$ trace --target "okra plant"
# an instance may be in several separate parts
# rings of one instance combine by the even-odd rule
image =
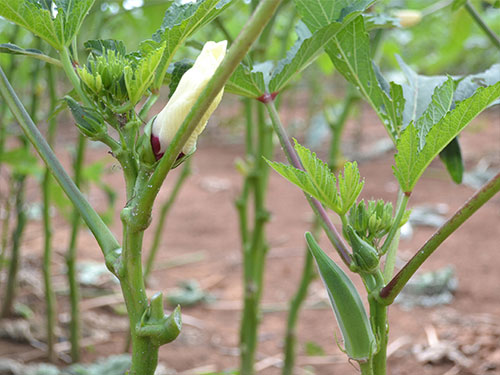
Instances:
[[[0,70],[0,92],[26,135],[72,202],[95,237],[102,250],[107,267],[119,279],[129,316],[132,345],[132,364],[129,374],[144,375],[154,374],[157,364],[159,347],[175,339],[181,330],[181,315],[178,307],[168,316],[164,314],[162,293],[147,298],[141,257],[144,232],[149,225],[154,201],[168,172],[195,152],[197,138],[222,96],[224,85],[273,14],[280,0],[262,0],[226,54],[226,42],[207,42],[193,66],[180,77],[171,76],[172,80],[178,79],[178,85],[171,99],[162,111],[143,127],[142,120],[159,96],[159,89],[168,75],[167,70],[172,63],[175,53],[195,31],[215,18],[232,4],[232,0],[208,0],[185,4],[172,4],[168,9],[161,26],[151,39],[143,42],[135,52],[127,53],[122,42],[115,40],[91,40],[84,44],[90,52],[86,65],[80,64],[76,52],[78,32],[94,1],[51,1],[1,0],[0,7],[1,16],[31,31],[52,46],[58,52],[58,57],[17,48],[16,53],[24,53],[61,67],[73,86],[74,91],[64,97],[80,132],[91,140],[104,143],[120,164],[123,171],[127,201],[121,213],[123,228],[123,239],[121,245],[65,171],[23,106],[3,71]],[[136,106],[145,96],[146,100],[137,113]]]

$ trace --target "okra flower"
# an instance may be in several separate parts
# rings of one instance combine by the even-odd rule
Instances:
[[[205,44],[200,54],[197,58],[193,66],[182,76],[176,89],[167,104],[154,120],[151,132],[151,143],[153,151],[157,160],[162,157],[166,149],[172,140],[193,106],[222,61],[226,53],[227,41],[216,42],[210,41]],[[181,151],[183,153],[179,157],[192,154],[196,149],[197,138],[205,128],[209,118],[220,102],[223,94],[223,90],[221,90],[209,107],[188,140],[184,145]]]
[[[395,17],[399,20],[400,25],[404,28],[408,28],[418,24],[422,19],[422,14],[420,11],[416,10],[406,9],[402,9],[404,10],[400,10],[395,13]]]

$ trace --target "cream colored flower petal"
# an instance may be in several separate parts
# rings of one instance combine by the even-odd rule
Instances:
[[[185,72],[180,81],[176,90],[167,104],[159,114],[153,123],[152,133],[158,136],[161,148],[161,152],[164,152],[168,145],[174,137],[189,112],[220,64],[224,57],[227,45],[227,41],[220,42],[207,42],[204,46],[192,68]],[[222,96],[222,91],[221,91],[208,110],[187,143],[182,150],[194,150],[197,138],[204,128],[208,119],[219,103]]]

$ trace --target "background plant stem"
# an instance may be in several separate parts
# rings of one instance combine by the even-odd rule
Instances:
[[[495,176],[480,189],[460,208],[455,213],[451,218],[446,221],[406,264],[381,291],[379,298],[382,302],[388,305],[392,303],[395,298],[413,275],[423,263],[439,246],[446,239],[483,205],[497,193],[500,191],[500,173]]]
[[[27,219],[25,205],[26,174],[14,172],[11,177],[15,180],[16,190],[16,227],[13,233],[11,259],[10,259],[8,279],[2,307],[1,317],[5,317],[13,314],[13,308],[15,300],[15,296],[17,285],[17,277],[20,260],[20,248]],[[30,112],[32,117],[36,118],[37,112],[39,106],[38,83],[41,66],[40,61],[36,61],[33,66],[31,85],[31,95]],[[19,138],[22,145],[23,150],[27,155],[30,151],[29,144],[26,138],[22,134]],[[39,49],[41,44],[41,40],[36,38],[35,48]]]
[[[56,310],[56,299],[53,287],[51,275],[52,247],[52,221],[50,212],[51,206],[51,175],[50,170],[46,167],[42,183],[43,205],[44,241],[44,254],[43,261],[44,265],[43,269],[45,289],[46,308],[47,344],[48,357],[49,361],[54,362],[55,358],[54,345],[56,341],[55,331],[57,311]],[[47,65],[47,82],[50,100],[49,107],[49,116],[51,116],[57,105],[57,97],[55,89],[55,79],[52,65]],[[49,122],[47,137],[47,142],[52,148],[53,146],[57,124],[55,116]]]
[[[263,288],[263,279],[266,256],[269,246],[266,240],[265,227],[269,217],[265,202],[268,182],[269,168],[264,158],[270,158],[273,152],[272,137],[272,130],[266,123],[262,105],[257,107],[257,137],[253,155],[254,167],[247,177],[250,191],[253,195],[253,226],[251,234],[243,244],[244,278],[244,303],[240,335],[241,374],[249,375],[254,373],[255,354],[258,340],[258,328],[260,321],[260,304]]]
[[[479,14],[470,2],[468,0],[465,4],[465,8],[474,20],[479,27],[483,30],[486,35],[497,49],[500,49],[500,39],[498,35],[487,25]]]

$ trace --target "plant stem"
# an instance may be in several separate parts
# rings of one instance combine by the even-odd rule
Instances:
[[[268,182],[269,168],[264,158],[271,158],[273,149],[272,140],[272,130],[266,123],[262,106],[257,106],[257,139],[254,158],[255,162],[254,170],[247,177],[249,187],[253,193],[254,215],[253,229],[246,243],[243,243],[244,279],[244,303],[240,335],[240,345],[241,367],[240,371],[242,375],[249,375],[254,373],[255,354],[258,340],[258,328],[260,321],[260,304],[263,288],[263,279],[266,255],[269,247],[265,237],[265,225],[270,217],[265,205],[265,201]]]
[[[410,195],[400,193],[397,204],[396,213],[395,219],[383,244],[381,250],[382,254],[388,253],[387,252],[392,243],[394,238],[400,229],[400,224],[405,212],[407,204],[409,200]]]
[[[349,249],[331,221],[326,211],[319,201],[305,194],[306,198],[314,212],[320,219],[326,234],[343,261],[348,267],[351,263],[351,258],[347,249]],[[296,168],[303,170],[303,168],[297,154],[290,141],[282,124],[273,101],[265,102],[273,125],[274,130],[277,134],[284,152],[290,163]]]
[[[396,221],[398,221],[398,229],[393,236],[393,238],[389,245],[387,245],[387,251],[386,255],[384,268],[383,272],[384,276],[384,280],[386,283],[389,282],[393,275],[396,261],[397,251],[399,246],[400,232],[401,232],[399,226],[400,226],[401,218],[399,220],[397,219],[400,215],[400,213],[404,214],[404,208],[402,211],[401,209],[403,205],[403,200],[405,195],[400,188],[396,205]],[[384,242],[384,247],[386,244]]]
[[[16,191],[16,204],[17,226],[13,233],[12,250],[12,258],[11,256],[8,278],[8,282],[1,314],[2,318],[13,314],[13,309],[17,284],[17,277],[20,260],[20,247],[22,242],[22,238],[27,219],[24,205],[25,205],[26,174],[13,172],[13,177],[17,184]],[[38,60],[34,65],[32,73],[31,88],[31,96],[30,111],[32,117],[36,117],[39,105],[38,84],[40,68],[40,63]],[[25,137],[21,136],[19,138],[22,144],[23,151],[29,154],[29,145]],[[39,49],[41,45],[41,39],[36,37],[36,43],[35,47]],[[0,67],[0,72],[3,73]]]
[[[69,245],[66,254],[67,275],[69,287],[71,310],[70,331],[71,355],[73,362],[78,362],[80,357],[79,338],[80,333],[79,310],[79,288],[77,279],[76,260],[78,235],[80,227],[80,215],[78,210],[74,207],[71,218],[71,232]],[[77,188],[81,189],[82,181],[83,164],[85,159],[86,139],[82,134],[79,134],[77,150],[73,165],[74,175],[74,182]]]
[[[454,215],[443,224],[427,241],[419,250],[380,292],[379,300],[387,305],[391,304],[402,289],[413,275],[423,263],[439,246],[448,237],[468,219],[473,214],[483,205],[497,193],[500,191],[500,173],[495,176],[480,189],[460,208],[456,211]]]
[[[15,209],[16,207],[17,223],[16,228],[12,236],[12,248],[8,275],[0,319],[10,316],[12,313],[17,285],[17,277],[19,265],[21,237],[26,223],[26,215],[24,207],[25,198],[24,194],[25,190],[25,175],[14,177],[15,183],[16,194]]]
[[[162,235],[164,231],[166,217],[176,199],[181,188],[186,179],[191,173],[190,158],[184,164],[182,171],[179,175],[177,180],[168,199],[162,206],[160,210],[159,220],[155,230],[154,236],[153,243],[149,252],[144,272],[144,279],[147,281],[150,274],[153,269],[153,263],[155,259],[157,251],[158,250]]]
[[[487,25],[479,14],[470,2],[468,0],[465,4],[465,8],[477,24],[484,32],[496,48],[500,49],[500,37]]]
[[[377,338],[377,351],[371,359],[374,375],[386,375],[387,350],[388,338],[388,331],[389,329],[387,317],[387,306],[379,302],[376,294],[384,285],[384,278],[381,272],[377,271],[374,275],[375,286],[372,290],[368,290],[368,299],[370,310],[370,319],[372,326],[372,328]]]
[[[262,0],[253,14],[227,53],[226,56],[192,108],[167,149],[165,154],[144,188],[139,191],[136,198],[135,219],[140,222],[149,222],[153,203],[165,178],[176,160],[182,148],[217,95],[223,88],[226,82],[235,70],[280,4],[281,0]]]
[[[84,220],[92,232],[103,252],[108,267],[114,274],[114,263],[119,255],[120,245],[110,230],[104,223],[98,214],[90,205],[64,169],[55,155],[24,108],[9,82],[2,69],[0,67],[0,92],[23,130],[26,136],[35,148],[67,195],[72,202],[78,209]]]
[[[55,331],[56,321],[56,299],[53,287],[51,275],[52,245],[52,222],[50,213],[51,203],[51,175],[50,170],[46,167],[42,184],[43,200],[44,245],[43,270],[45,290],[47,329],[47,349],[49,361],[54,362],[56,358],[55,357],[54,345],[56,341]],[[47,78],[50,103],[49,114],[52,114],[57,105],[57,98],[55,90],[55,79],[52,66],[47,65]],[[47,135],[47,142],[52,148],[54,141],[57,124],[55,117],[50,120]]]
[[[307,296],[308,288],[312,280],[315,278],[316,274],[314,266],[314,259],[306,244],[305,253],[305,258],[303,266],[302,274],[298,289],[290,302],[285,338],[284,357],[284,361],[282,373],[284,375],[292,375],[295,362],[295,358],[296,352],[295,348],[297,339],[296,338],[296,327],[300,309]],[[315,238],[319,235],[320,223],[316,215],[312,227],[312,233]]]

